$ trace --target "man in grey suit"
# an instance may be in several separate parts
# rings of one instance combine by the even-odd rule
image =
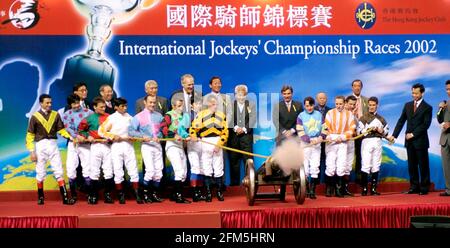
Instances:
[[[443,169],[446,185],[446,190],[439,195],[442,196],[450,196],[450,104],[447,104],[447,101],[444,101],[439,104],[439,109],[437,117],[438,122],[441,126],[442,130],[440,138],[441,152],[442,163]],[[446,92],[450,98],[450,80],[446,80]]]
[[[355,117],[359,120],[360,118],[368,113],[368,98],[362,95],[363,82],[359,79],[354,79],[356,80],[353,80],[351,85],[352,89],[352,95],[357,99],[355,107],[354,112]],[[355,159],[354,157],[355,163],[355,182],[358,183],[360,182],[361,174],[361,145],[362,139],[357,139],[354,141],[355,145]]]
[[[156,102],[155,111],[158,112],[163,115],[167,112],[168,112],[167,99],[163,97],[157,96],[158,89],[158,85],[156,81],[154,80],[147,80],[145,84],[145,91],[148,95],[152,96],[156,96]],[[141,98],[140,98],[136,101],[135,108],[135,112],[136,114],[140,112],[145,109],[145,104],[144,102],[145,96]]]
[[[174,104],[178,99],[182,99],[184,102],[183,109],[183,113],[191,113],[192,108],[192,104],[193,104],[195,99],[201,99],[202,97],[202,93],[195,90],[194,87],[195,82],[194,77],[190,74],[185,74],[181,77],[181,81],[182,89],[178,90],[173,93],[170,98],[171,104]]]

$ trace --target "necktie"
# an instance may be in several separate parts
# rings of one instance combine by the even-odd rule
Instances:
[[[291,106],[291,104],[290,103],[286,103],[288,111],[289,112],[290,112]]]
[[[415,100],[414,105],[414,110],[413,108],[414,114],[416,112],[417,108],[417,103]]]

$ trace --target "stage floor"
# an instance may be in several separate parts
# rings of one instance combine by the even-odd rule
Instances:
[[[340,198],[333,197],[329,198],[320,194],[316,200],[307,199],[303,205],[297,205],[292,194],[289,191],[285,202],[273,200],[266,200],[256,201],[254,206],[248,206],[241,187],[227,190],[224,202],[219,202],[215,197],[211,203],[200,202],[189,204],[179,204],[166,200],[162,203],[156,203],[139,205],[133,200],[128,200],[125,205],[116,204],[106,204],[100,201],[98,205],[89,205],[83,200],[72,206],[65,206],[58,200],[47,199],[44,205],[37,205],[35,200],[10,201],[0,201],[0,219],[10,219],[18,222],[22,218],[30,220],[34,218],[72,217],[72,227],[189,227],[280,227],[280,223],[271,222],[270,218],[280,219],[279,217],[270,215],[288,213],[293,214],[290,218],[303,218],[307,212],[310,219],[306,224],[295,221],[290,227],[340,227],[333,224],[319,224],[320,218],[340,218],[338,214],[348,215],[357,210],[361,211],[352,213],[363,217],[362,223],[346,224],[342,227],[378,227],[377,223],[368,223],[367,214],[362,212],[376,210],[391,211],[397,209],[400,214],[406,209],[410,215],[431,213],[450,216],[450,197],[440,197],[438,192],[432,192],[424,196],[385,192],[379,196],[360,196]],[[394,223],[390,226],[387,219],[388,227],[407,227],[409,223]],[[252,221],[252,218],[260,218],[264,214],[268,216],[261,219]],[[269,226],[270,222],[276,226]],[[424,208],[429,210],[423,212]],[[320,217],[320,213],[325,215]]]

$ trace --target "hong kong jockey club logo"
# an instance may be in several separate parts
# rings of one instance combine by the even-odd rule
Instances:
[[[375,8],[369,3],[365,2],[360,4],[357,8],[355,12],[356,16],[355,17],[357,24],[363,29],[369,29],[375,24],[376,20],[376,13]]]
[[[29,29],[35,26],[38,22],[40,18],[37,10],[38,6],[38,0],[15,0],[11,5],[9,11],[9,19],[2,22],[4,24],[11,23],[15,27],[21,29]]]

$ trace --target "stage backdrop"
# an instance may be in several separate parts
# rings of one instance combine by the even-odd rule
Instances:
[[[204,0],[185,1],[179,0],[131,1],[109,0],[1,0],[0,8],[0,191],[35,189],[35,165],[30,161],[25,146],[25,136],[29,115],[38,109],[37,95],[49,92],[54,98],[54,109],[62,109],[75,81],[83,80],[88,84],[90,97],[97,95],[99,85],[105,83],[112,84],[117,95],[128,99],[130,112],[134,115],[134,101],[144,95],[144,81],[154,78],[159,84],[159,95],[169,97],[173,91],[181,88],[180,76],[188,72],[195,77],[196,87],[206,93],[210,91],[208,81],[211,76],[221,76],[224,93],[233,93],[235,84],[248,84],[251,99],[257,102],[258,120],[254,145],[256,153],[269,155],[274,147],[273,138],[275,134],[271,118],[271,107],[280,97],[279,91],[283,84],[291,84],[294,89],[294,99],[299,100],[323,90],[328,94],[328,105],[333,106],[334,96],[350,94],[352,80],[359,78],[364,82],[363,96],[377,96],[380,100],[379,114],[385,116],[392,130],[401,112],[404,103],[411,100],[410,88],[413,83],[420,82],[426,86],[425,100],[433,106],[433,121],[429,130],[431,179],[439,190],[444,187],[438,141],[440,130],[435,117],[439,101],[446,99],[445,81],[450,78],[450,39],[449,0],[406,1],[352,0],[342,1],[320,0],[305,1],[297,0],[226,0],[222,1]],[[395,145],[384,145],[381,175],[384,181],[407,181],[408,173],[402,133]],[[46,182],[46,188],[58,188],[50,172]],[[60,139],[61,152],[65,161],[65,141]],[[263,161],[256,158],[256,164],[260,165]]]

